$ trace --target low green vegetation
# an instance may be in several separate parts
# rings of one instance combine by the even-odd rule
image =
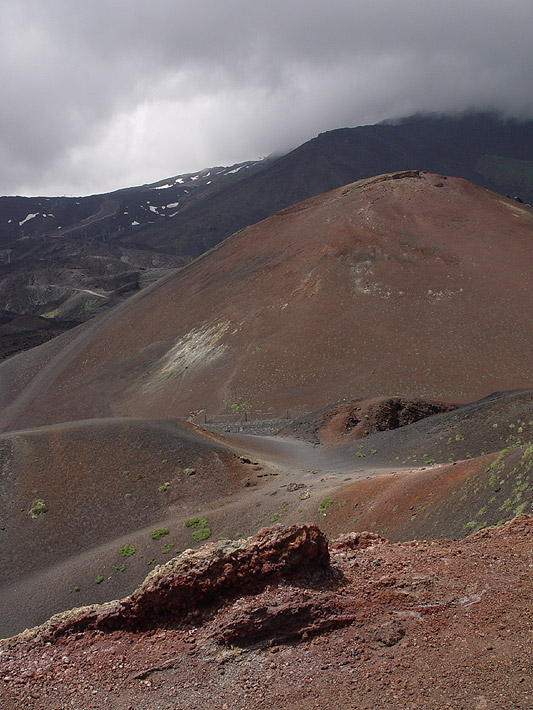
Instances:
[[[235,402],[230,405],[230,409],[233,414],[241,413],[246,411],[250,411],[252,408],[251,402],[244,400],[239,401],[241,402]]]
[[[158,540],[165,536],[169,535],[169,529],[167,528],[159,528],[151,532],[150,537],[154,540]]]
[[[196,527],[202,528],[207,526],[207,519],[204,517],[193,517],[189,519],[185,522],[185,527],[187,527],[198,528]]]
[[[173,552],[173,554],[179,554],[180,550],[177,542],[169,542],[162,546],[162,552],[164,553]]]
[[[474,467],[464,481],[452,491],[449,500],[437,501],[415,505],[411,519],[413,523],[410,535],[430,534],[436,536],[459,536],[471,534],[492,525],[501,525],[515,516],[533,511],[533,458],[532,425],[521,419],[516,418],[514,422],[500,423],[500,427],[492,425],[491,430],[501,442],[501,449],[491,462],[481,469]],[[448,438],[448,445],[454,446],[456,441],[463,442],[463,436],[454,434]],[[464,453],[470,445],[466,442],[464,448],[457,452],[457,459],[469,458],[469,453]],[[494,442],[483,441],[483,447],[494,446]],[[475,451],[470,457],[479,455]]]
[[[333,500],[330,498],[325,497],[319,502],[318,511],[321,515],[325,517],[327,509],[332,505],[333,505]]]
[[[289,505],[287,501],[283,501],[280,505],[278,510],[272,514],[271,514],[270,518],[270,522],[273,523],[277,522],[282,516],[283,514],[287,512]]]
[[[199,541],[203,541],[207,539],[212,535],[211,530],[208,526],[207,518],[199,516],[191,518],[185,522],[185,527],[193,528],[193,532],[192,535],[194,540]]]
[[[197,541],[203,541],[207,539],[211,536],[211,531],[209,527],[204,527],[206,528],[201,528],[193,531],[193,538]]]
[[[124,557],[128,557],[134,555],[136,551],[135,545],[127,544],[121,547],[120,547],[118,551],[121,556]]]
[[[88,313],[95,309],[98,303],[99,298],[94,298],[90,299],[87,299],[84,304],[84,313]]]
[[[50,311],[43,313],[39,315],[44,318],[51,319],[58,317],[60,315],[60,311],[59,308],[57,308]]]
[[[94,581],[95,584],[101,584],[104,580],[104,578],[101,574],[97,575]]]

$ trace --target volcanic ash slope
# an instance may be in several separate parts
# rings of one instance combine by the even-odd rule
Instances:
[[[199,409],[216,412],[232,409],[304,407],[315,409],[342,398],[401,394],[456,401],[470,401],[494,391],[530,386],[532,378],[531,293],[533,210],[460,179],[409,171],[363,180],[295,205],[233,236],[182,270],[140,293],[73,337],[70,332],[63,348],[50,344],[13,358],[0,366],[1,427],[9,429],[101,416],[177,417]]]

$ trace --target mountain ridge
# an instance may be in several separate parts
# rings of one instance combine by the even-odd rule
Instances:
[[[490,114],[469,114],[457,117],[415,116],[398,122],[329,131],[314,138],[286,154],[224,168],[210,168],[141,186],[83,198],[0,198],[0,308],[8,311],[82,321],[108,308],[147,283],[184,264],[234,233],[292,204],[362,178],[398,170],[415,169],[461,177],[502,193],[533,203],[533,121],[506,121]],[[101,298],[80,295],[80,288],[97,291]],[[15,217],[13,204],[18,200],[23,202]],[[58,226],[61,220],[63,229],[50,231],[52,223]],[[59,211],[63,199],[66,211],[62,218]],[[52,213],[58,221],[41,215]]]

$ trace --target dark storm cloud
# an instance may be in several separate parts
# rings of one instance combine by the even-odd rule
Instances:
[[[531,85],[533,4],[528,0],[510,0],[506,3],[489,0],[376,0],[372,3],[355,0],[291,0],[256,3],[246,0],[199,0],[194,3],[171,0],[94,0],[89,3],[74,3],[70,0],[0,0],[0,41],[2,101],[0,112],[0,193],[82,193],[140,183],[215,164],[225,164],[292,147],[321,131],[423,111],[495,109],[510,115],[529,117],[533,114],[533,90]]]

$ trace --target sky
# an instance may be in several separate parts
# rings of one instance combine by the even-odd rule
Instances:
[[[84,195],[147,183],[217,165],[227,165],[289,150],[324,131],[347,126],[363,125],[422,112],[461,112],[467,110],[493,110],[517,118],[533,118],[533,40],[533,1],[527,0],[337,0],[111,0],[0,0],[0,195]]]

